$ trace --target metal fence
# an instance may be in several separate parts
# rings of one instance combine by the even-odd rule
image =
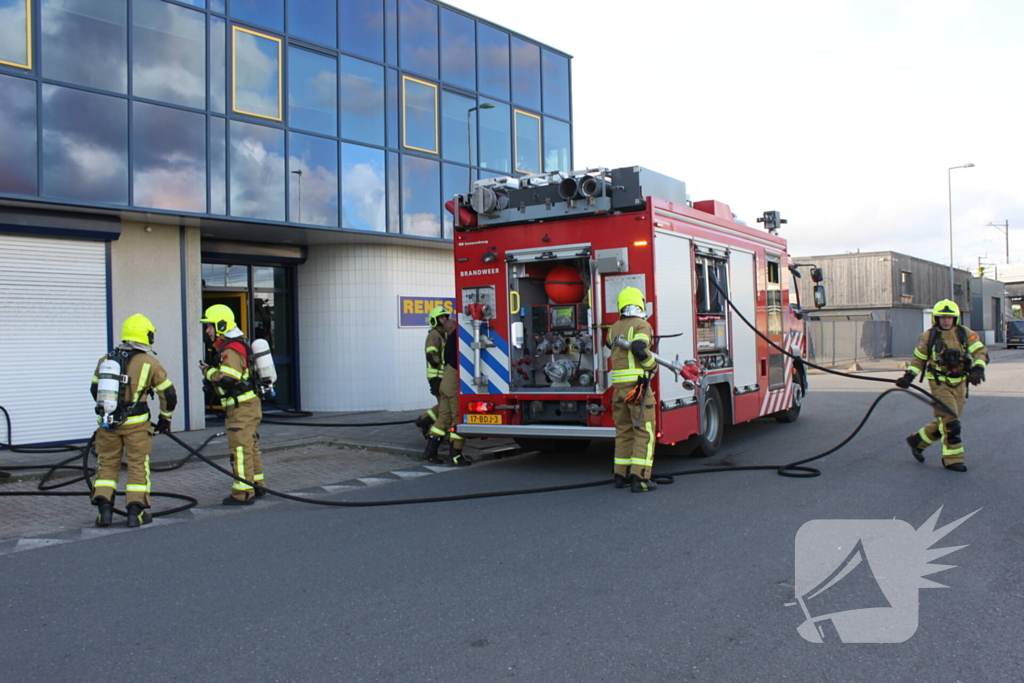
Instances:
[[[820,365],[834,365],[840,363],[852,363],[861,360],[887,357],[892,355],[892,330],[890,321],[851,321],[847,320],[825,321],[807,321],[808,348],[809,360]]]

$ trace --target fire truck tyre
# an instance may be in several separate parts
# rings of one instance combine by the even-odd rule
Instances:
[[[590,440],[560,439],[549,439],[537,438],[517,437],[513,439],[517,445],[525,451],[535,450],[545,453],[576,453],[584,451],[590,446]]]
[[[724,428],[723,407],[720,395],[717,389],[713,387],[708,390],[704,404],[702,418],[702,431],[697,437],[698,446],[695,454],[699,457],[711,457],[716,453],[722,442]]]
[[[783,423],[792,423],[798,420],[801,409],[803,394],[803,389],[800,383],[795,381],[793,387],[792,404],[787,410],[781,411],[775,414],[776,421]]]

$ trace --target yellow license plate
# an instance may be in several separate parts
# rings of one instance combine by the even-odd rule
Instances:
[[[502,415],[476,414],[466,414],[466,423],[471,424],[503,424]]]

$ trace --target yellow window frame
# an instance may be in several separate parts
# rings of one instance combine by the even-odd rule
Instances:
[[[518,109],[514,109],[514,127],[513,131],[514,149],[514,158],[515,172],[531,174],[538,173],[543,171],[543,151],[542,138],[543,134],[541,117],[537,115]],[[518,149],[519,145],[518,130],[519,114],[535,119],[537,127],[537,149],[538,171],[529,171],[518,168]]]
[[[23,64],[4,60],[0,60],[0,64],[8,66],[30,70],[32,69],[32,11],[31,0],[24,0],[25,4],[26,23],[26,62]]]
[[[239,26],[232,26],[232,112],[269,120],[278,121],[283,121],[282,97],[283,93],[283,39]],[[237,49],[236,32],[242,32],[277,42],[277,67],[278,73],[277,96],[277,117],[247,111],[236,107],[237,91],[236,66],[237,58]]]
[[[432,154],[439,154],[439,129],[438,117],[439,107],[438,103],[439,95],[439,85],[408,76],[403,75],[402,90],[402,146],[405,148]],[[433,88],[434,102],[434,133],[435,149],[427,149],[408,144],[407,139],[407,85],[410,81]]]

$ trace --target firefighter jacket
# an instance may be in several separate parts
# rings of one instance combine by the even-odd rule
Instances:
[[[916,376],[924,371],[927,379],[946,383],[952,386],[956,386],[965,380],[971,368],[975,366],[986,367],[988,360],[987,350],[976,333],[963,326],[955,326],[949,330],[942,330],[936,326],[922,333],[914,350],[914,359],[906,370]]]
[[[457,337],[458,333],[458,327],[451,333],[450,338],[443,336],[442,351],[444,361],[444,365],[452,368],[457,371],[459,370],[458,345]],[[444,366],[439,368],[439,377],[443,377],[444,373]]]
[[[427,334],[425,344],[426,366],[426,376],[428,381],[435,378],[441,378],[443,375],[443,365],[442,361],[444,352],[445,336],[439,327],[432,327]]]
[[[259,399],[254,390],[251,371],[247,357],[242,350],[248,352],[248,346],[239,338],[218,337],[214,345],[219,352],[213,363],[206,369],[204,376],[215,388],[220,398],[221,405],[226,409],[244,402]]]
[[[118,425],[128,425],[148,423],[150,419],[148,399],[154,391],[159,395],[160,407],[160,415],[166,419],[170,420],[177,402],[176,391],[163,366],[154,356],[131,345],[123,345],[115,351],[131,353],[126,366],[121,368],[121,374],[128,380],[121,383],[118,408],[114,416]],[[94,400],[97,396],[100,369],[99,366],[116,352],[112,352],[100,358],[92,380],[91,390]]]
[[[623,317],[612,325],[607,335],[607,344],[611,349],[611,371],[610,375],[613,386],[633,386],[637,380],[654,374],[657,369],[656,361],[650,351],[652,345],[653,329],[647,321],[639,317]],[[614,346],[613,342],[618,336],[622,336],[630,343],[640,340],[648,352],[646,358],[642,361],[630,350]]]

